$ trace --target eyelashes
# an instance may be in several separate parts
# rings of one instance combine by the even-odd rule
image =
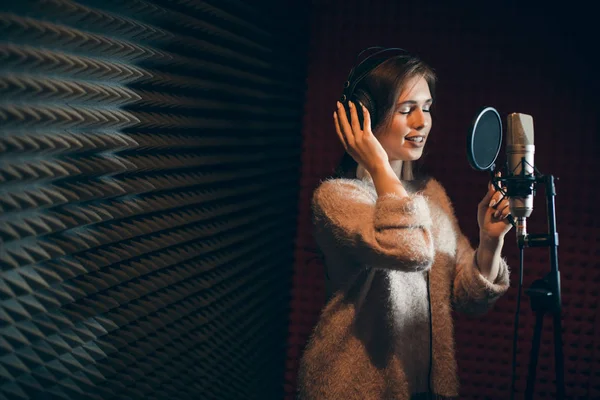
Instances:
[[[414,109],[412,109],[408,111],[399,111],[400,114],[405,115],[409,115],[412,111],[413,113]],[[429,109],[422,109],[422,111],[426,113],[430,113],[432,111]]]

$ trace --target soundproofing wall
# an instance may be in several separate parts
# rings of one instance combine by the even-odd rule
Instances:
[[[599,132],[598,93],[599,86],[594,12],[582,2],[571,2],[568,7],[547,3],[542,6],[519,2],[426,2],[313,0],[302,165],[302,182],[286,377],[286,399],[294,400],[298,362],[325,301],[325,272],[315,247],[310,216],[310,200],[313,191],[321,181],[332,173],[343,153],[343,148],[334,130],[332,115],[357,52],[369,46],[403,47],[418,55],[435,69],[438,75],[437,96],[432,110],[433,126],[419,169],[422,174],[432,175],[443,184],[452,201],[462,229],[475,246],[478,240],[477,205],[486,192],[489,175],[470,169],[465,152],[468,127],[481,108],[488,106],[496,107],[505,122],[507,113],[518,112],[533,115],[535,131],[535,164],[542,173],[556,175],[556,210],[559,240],[558,257],[562,280],[564,360],[567,399],[600,399],[600,220],[597,216],[599,188],[598,143]],[[511,288],[483,318],[469,318],[456,313],[455,325],[457,356],[462,399],[510,399],[513,330],[519,272],[516,240],[514,229],[506,236],[503,253],[511,269]],[[548,315],[544,320],[534,399],[556,400],[552,320]],[[523,293],[519,327],[515,400],[524,398],[535,318],[527,295]],[[525,249],[524,290],[551,270],[546,248]],[[534,203],[534,211],[528,223],[530,233],[546,233],[544,190],[540,185]],[[500,166],[506,159],[503,147],[498,160]]]
[[[305,10],[290,3],[238,1],[51,0],[29,1],[3,2],[0,17],[0,399],[265,399],[282,397],[300,160],[301,120],[305,89]]]

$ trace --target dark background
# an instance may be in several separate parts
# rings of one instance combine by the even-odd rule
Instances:
[[[362,2],[350,1],[314,1],[311,16],[308,79],[303,131],[302,188],[300,196],[299,228],[294,281],[286,383],[288,398],[293,391],[298,358],[323,303],[324,294],[322,265],[313,255],[314,243],[310,235],[309,201],[312,190],[335,166],[343,150],[332,128],[331,113],[356,54],[363,48],[374,45],[405,48],[419,55],[435,69],[438,75],[437,99],[433,109],[433,127],[423,160],[422,170],[440,180],[450,195],[463,230],[476,246],[478,237],[476,207],[486,190],[487,174],[471,170],[466,159],[466,134],[473,118],[483,106],[494,106],[504,119],[511,111],[529,114],[534,117],[536,167],[543,173],[558,177],[556,199],[558,230],[560,236],[559,263],[562,276],[563,316],[566,391],[569,398],[600,398],[600,324],[598,316],[598,283],[600,279],[599,226],[594,207],[597,190],[598,87],[595,24],[591,9],[576,3],[537,6],[502,2],[448,2],[444,5],[434,2]],[[463,399],[509,399],[513,327],[518,281],[518,253],[512,230],[507,237],[503,252],[511,268],[511,289],[484,318],[472,319],[457,315],[456,340]],[[535,317],[530,309],[528,296],[524,296],[521,308],[517,363],[517,398],[524,393]],[[543,331],[535,399],[555,399],[551,319],[546,317]],[[525,249],[524,287],[543,277],[550,269],[547,249]],[[528,222],[530,233],[545,233],[546,219],[543,191],[540,187],[535,200],[534,213]],[[505,162],[504,147],[498,162]]]

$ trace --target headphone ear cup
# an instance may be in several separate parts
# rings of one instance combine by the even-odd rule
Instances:
[[[371,121],[371,127],[375,126],[377,122],[377,118],[375,102],[372,97],[367,91],[358,88],[355,92],[352,99],[354,103],[358,105],[363,104],[369,113]],[[363,115],[362,110],[358,110],[357,109],[361,128],[364,129],[363,120]]]

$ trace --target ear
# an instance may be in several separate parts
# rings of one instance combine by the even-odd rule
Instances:
[[[366,91],[362,89],[357,89],[352,97],[355,104],[361,104],[365,106],[369,113],[371,118],[371,127],[374,127],[377,123],[376,117],[377,118],[375,102],[370,94]],[[363,128],[363,116],[361,112],[358,113],[361,128]]]

